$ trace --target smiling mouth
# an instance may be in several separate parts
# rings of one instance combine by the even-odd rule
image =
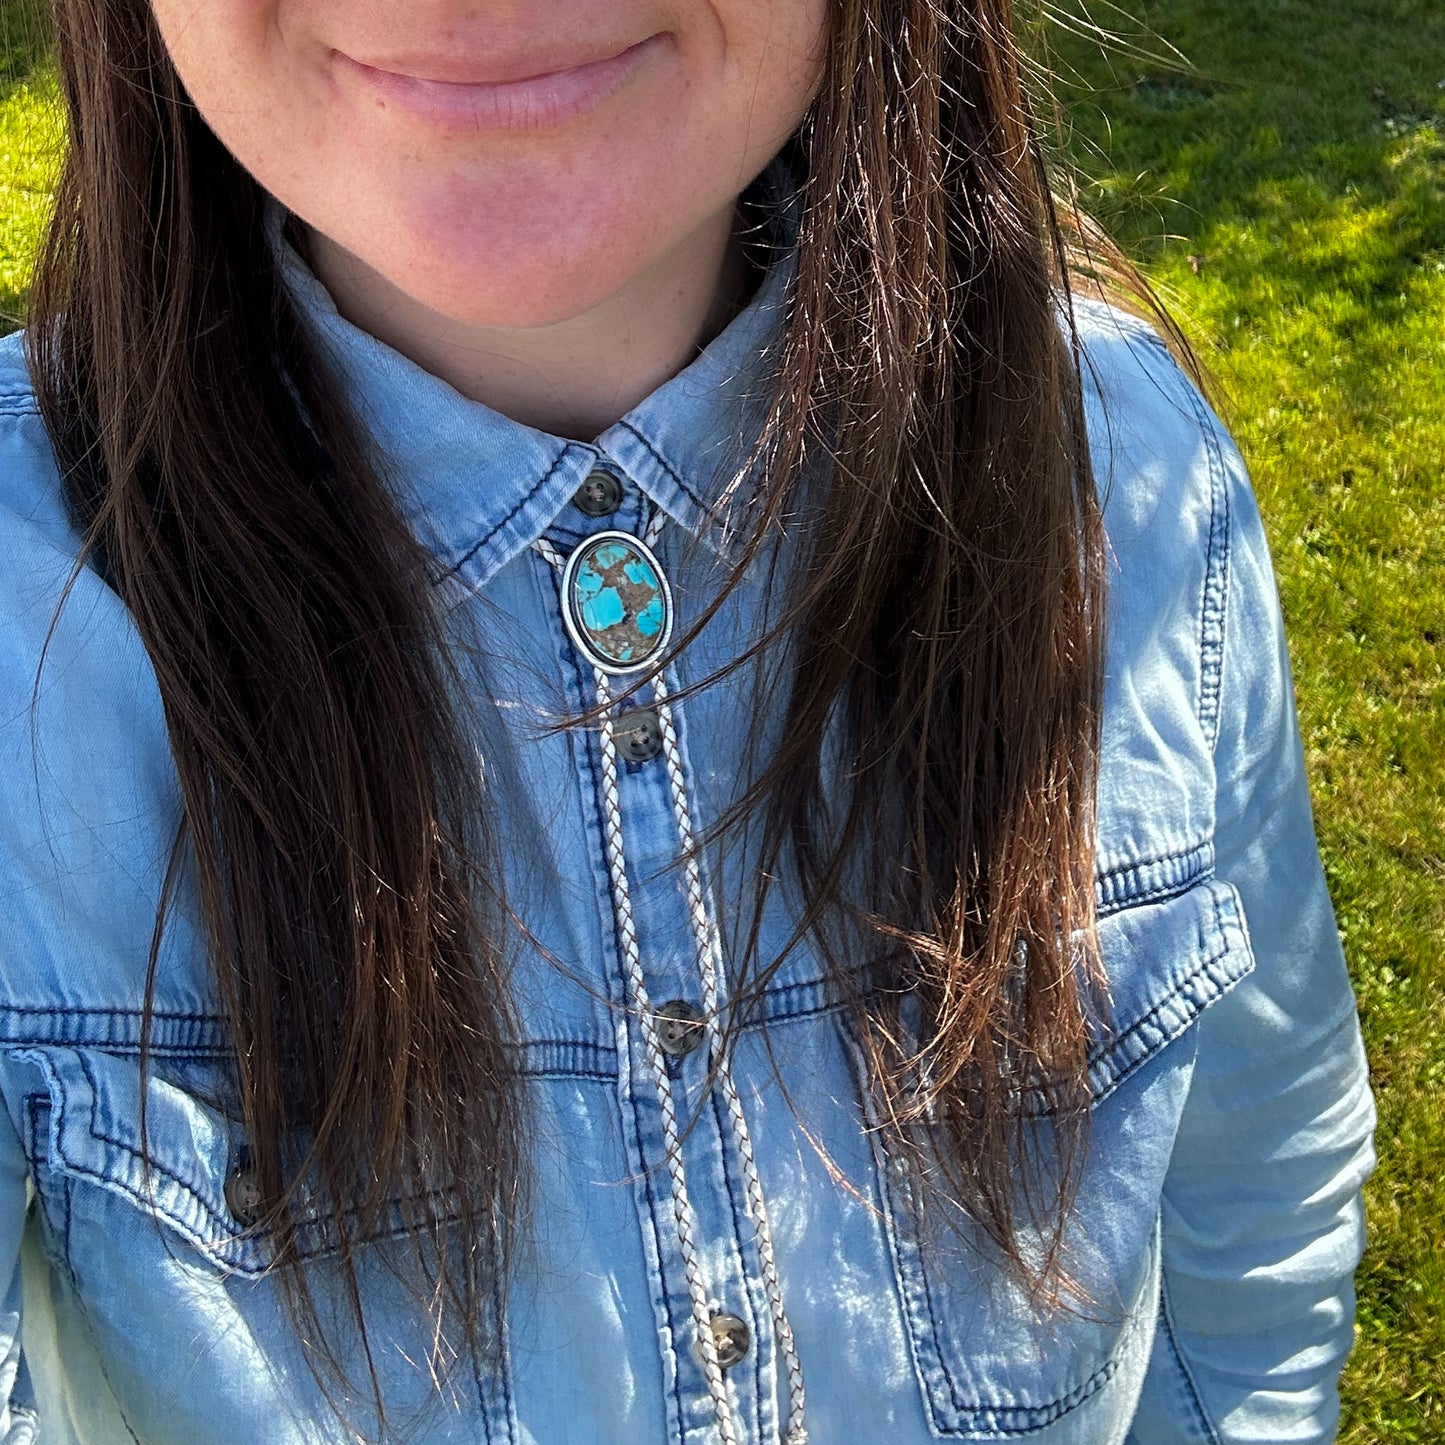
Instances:
[[[667,34],[657,34],[608,57],[512,79],[473,79],[459,73],[454,61],[406,61],[404,70],[364,63],[339,51],[334,52],[346,71],[368,88],[379,103],[388,108],[395,107],[433,125],[474,130],[540,130],[553,128],[594,108],[616,92],[668,44]]]

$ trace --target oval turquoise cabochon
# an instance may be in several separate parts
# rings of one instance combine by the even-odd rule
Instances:
[[[606,673],[626,673],[645,667],[665,646],[671,630],[671,599],[667,581],[655,557],[640,539],[622,532],[602,532],[584,540],[568,559],[563,578],[563,608],[570,636],[587,658]]]

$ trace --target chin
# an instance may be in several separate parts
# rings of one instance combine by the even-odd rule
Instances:
[[[503,198],[478,197],[464,207],[426,208],[389,237],[358,236],[354,253],[408,296],[436,312],[466,325],[534,329],[566,321],[597,307],[655,260],[660,228],[637,225],[646,212],[623,206],[601,209],[594,204],[509,207]]]

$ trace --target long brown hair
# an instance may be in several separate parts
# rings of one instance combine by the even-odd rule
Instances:
[[[738,574],[779,534],[809,539],[789,562],[786,600],[762,638],[786,720],[721,829],[762,828],[752,919],[773,876],[791,870],[807,903],[798,928],[820,950],[853,1014],[886,1144],[1040,1295],[1065,1273],[1057,1246],[1086,1121],[1094,796],[1102,656],[1101,524],[1087,452],[1064,239],[1023,87],[1008,0],[836,0],[822,89],[792,149],[804,184],[798,271]],[[190,104],[143,0],[53,0],[71,142],[32,298],[28,349],[38,395],[89,550],[128,605],[157,673],[184,805],[173,876],[193,876],[208,929],[214,980],[235,1047],[235,1086],[285,1295],[314,1345],[318,1307],[296,1249],[299,1216],[324,1207],[353,1317],[366,1339],[354,1251],[399,1197],[406,1205],[416,1297],[484,1349],[495,1282],[509,1257],[526,1159],[505,964],[508,921],[486,799],[454,706],[458,686],[425,585],[427,558],[398,519],[356,421],[276,276],[263,232],[263,198]],[[1053,1158],[1035,1161],[1027,1124],[1040,1103],[1053,1116]],[[766,981],[754,927],[739,944],[738,972]],[[1024,1225],[1044,1227],[1044,1254],[1019,1248]]]

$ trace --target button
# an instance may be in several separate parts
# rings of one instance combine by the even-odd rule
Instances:
[[[750,1332],[745,1322],[736,1316],[724,1312],[711,1317],[709,1324],[720,1368],[726,1370],[739,1363],[747,1354],[751,1341]]]
[[[224,1190],[225,1201],[233,1217],[245,1228],[253,1228],[259,1221],[263,1212],[263,1203],[258,1182],[254,1171],[249,1167],[243,1155],[225,1181]]]
[[[614,737],[618,750],[627,761],[639,764],[646,763],[657,757],[662,748],[662,736],[657,714],[653,709],[647,708],[625,712],[614,725]]]
[[[693,1053],[705,1039],[703,1015],[693,1006],[682,999],[675,999],[661,1005],[656,1011],[655,1024],[659,1046],[669,1057],[680,1058]]]
[[[612,514],[620,507],[623,499],[623,487],[618,478],[606,470],[594,469],[573,496],[573,504],[588,517],[598,518]]]
[[[564,566],[561,599],[564,623],[571,641],[600,672],[623,676],[645,668],[667,647],[673,620],[670,588],[658,561],[642,539],[622,531],[607,531],[595,533],[575,549]]]

